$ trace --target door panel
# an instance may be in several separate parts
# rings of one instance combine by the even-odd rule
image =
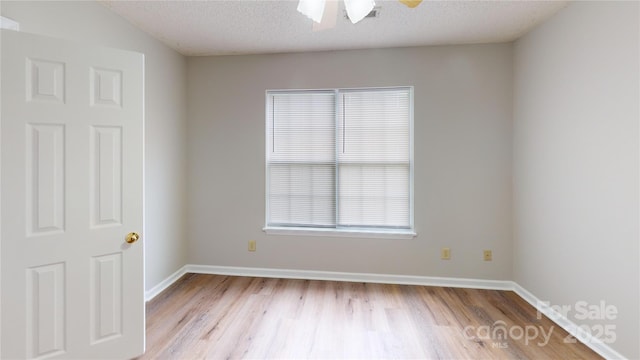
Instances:
[[[91,295],[91,340],[92,344],[108,340],[122,335],[122,253],[111,254],[93,257],[91,261],[92,288]]]
[[[2,55],[0,144],[1,158],[0,316],[1,358],[132,358],[144,351],[144,308],[143,245],[140,241],[130,245],[124,240],[128,232],[143,232],[143,87],[144,59],[142,54],[112,49],[89,47],[33,35],[1,30]]]
[[[65,331],[66,326],[65,309],[65,263],[59,263],[55,264],[32,267],[27,270],[27,314],[26,319],[27,337],[27,357],[32,358],[65,353]]]
[[[122,222],[122,150],[122,128],[118,126],[91,126],[90,146],[91,158],[91,194],[92,228],[104,226],[119,226]]]
[[[64,232],[65,199],[64,194],[65,186],[64,179],[65,159],[64,144],[65,125],[59,124],[26,124],[26,183],[26,198],[25,205],[27,209],[27,236],[49,235]]]

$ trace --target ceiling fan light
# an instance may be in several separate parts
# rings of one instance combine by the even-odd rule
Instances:
[[[418,6],[422,1],[423,0],[399,0],[400,2],[410,8],[414,8]]]
[[[319,23],[321,22],[324,12],[326,0],[299,0],[297,11],[301,13],[314,21],[314,22]]]
[[[374,0],[344,0],[345,4],[345,8],[348,16],[352,23],[354,24],[358,22],[368,15],[373,9],[375,5]]]

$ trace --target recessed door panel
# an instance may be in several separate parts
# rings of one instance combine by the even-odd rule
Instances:
[[[91,309],[91,340],[93,344],[122,334],[122,253],[117,253],[92,258],[91,274],[92,278]]]
[[[34,267],[27,270],[27,330],[28,338],[27,353],[29,358],[42,358],[61,354],[65,352],[66,319],[65,314],[65,263],[56,264]]]
[[[60,103],[64,103],[65,87],[65,64],[57,61],[34,59],[27,58],[26,72],[27,92],[26,97],[27,101],[47,102]]]
[[[65,125],[28,124],[27,129],[26,150],[27,172],[26,181],[27,192],[26,197],[27,219],[27,235],[36,235],[58,233],[64,231],[65,208]]]
[[[121,224],[122,216],[122,127],[93,126],[91,129],[91,175],[92,179],[91,184],[91,211],[92,227],[114,225]]]
[[[90,79],[91,83],[90,87],[91,91],[91,106],[103,106],[120,108],[122,104],[122,72],[118,70],[95,68],[91,68],[91,72]]]

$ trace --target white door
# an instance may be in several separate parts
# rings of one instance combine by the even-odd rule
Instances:
[[[3,30],[1,34],[1,121],[0,125],[1,177],[0,288],[1,358],[131,358],[144,352],[144,314],[143,245],[140,241],[129,244],[124,239],[129,232],[141,233],[143,229],[143,87],[144,59],[142,54],[111,49],[86,47],[60,40]]]

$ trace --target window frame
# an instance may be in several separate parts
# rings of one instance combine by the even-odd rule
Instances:
[[[298,235],[344,237],[381,238],[390,239],[411,239],[416,237],[414,218],[414,97],[414,86],[390,86],[385,87],[339,88],[313,89],[266,89],[265,94],[265,151],[264,155],[265,193],[264,197],[265,203],[265,217],[263,231],[269,235]],[[336,138],[335,181],[335,194],[336,198],[335,209],[336,223],[335,227],[311,226],[279,226],[269,225],[269,164],[268,154],[270,142],[268,129],[269,123],[270,95],[279,94],[293,94],[326,92],[333,92],[335,100],[335,134],[338,135],[338,131],[339,95],[344,92],[375,91],[388,91],[393,89],[408,90],[409,94],[409,198],[409,228],[360,227],[340,226],[337,223],[339,211],[338,201],[339,193],[338,185],[339,181],[338,142]]]

